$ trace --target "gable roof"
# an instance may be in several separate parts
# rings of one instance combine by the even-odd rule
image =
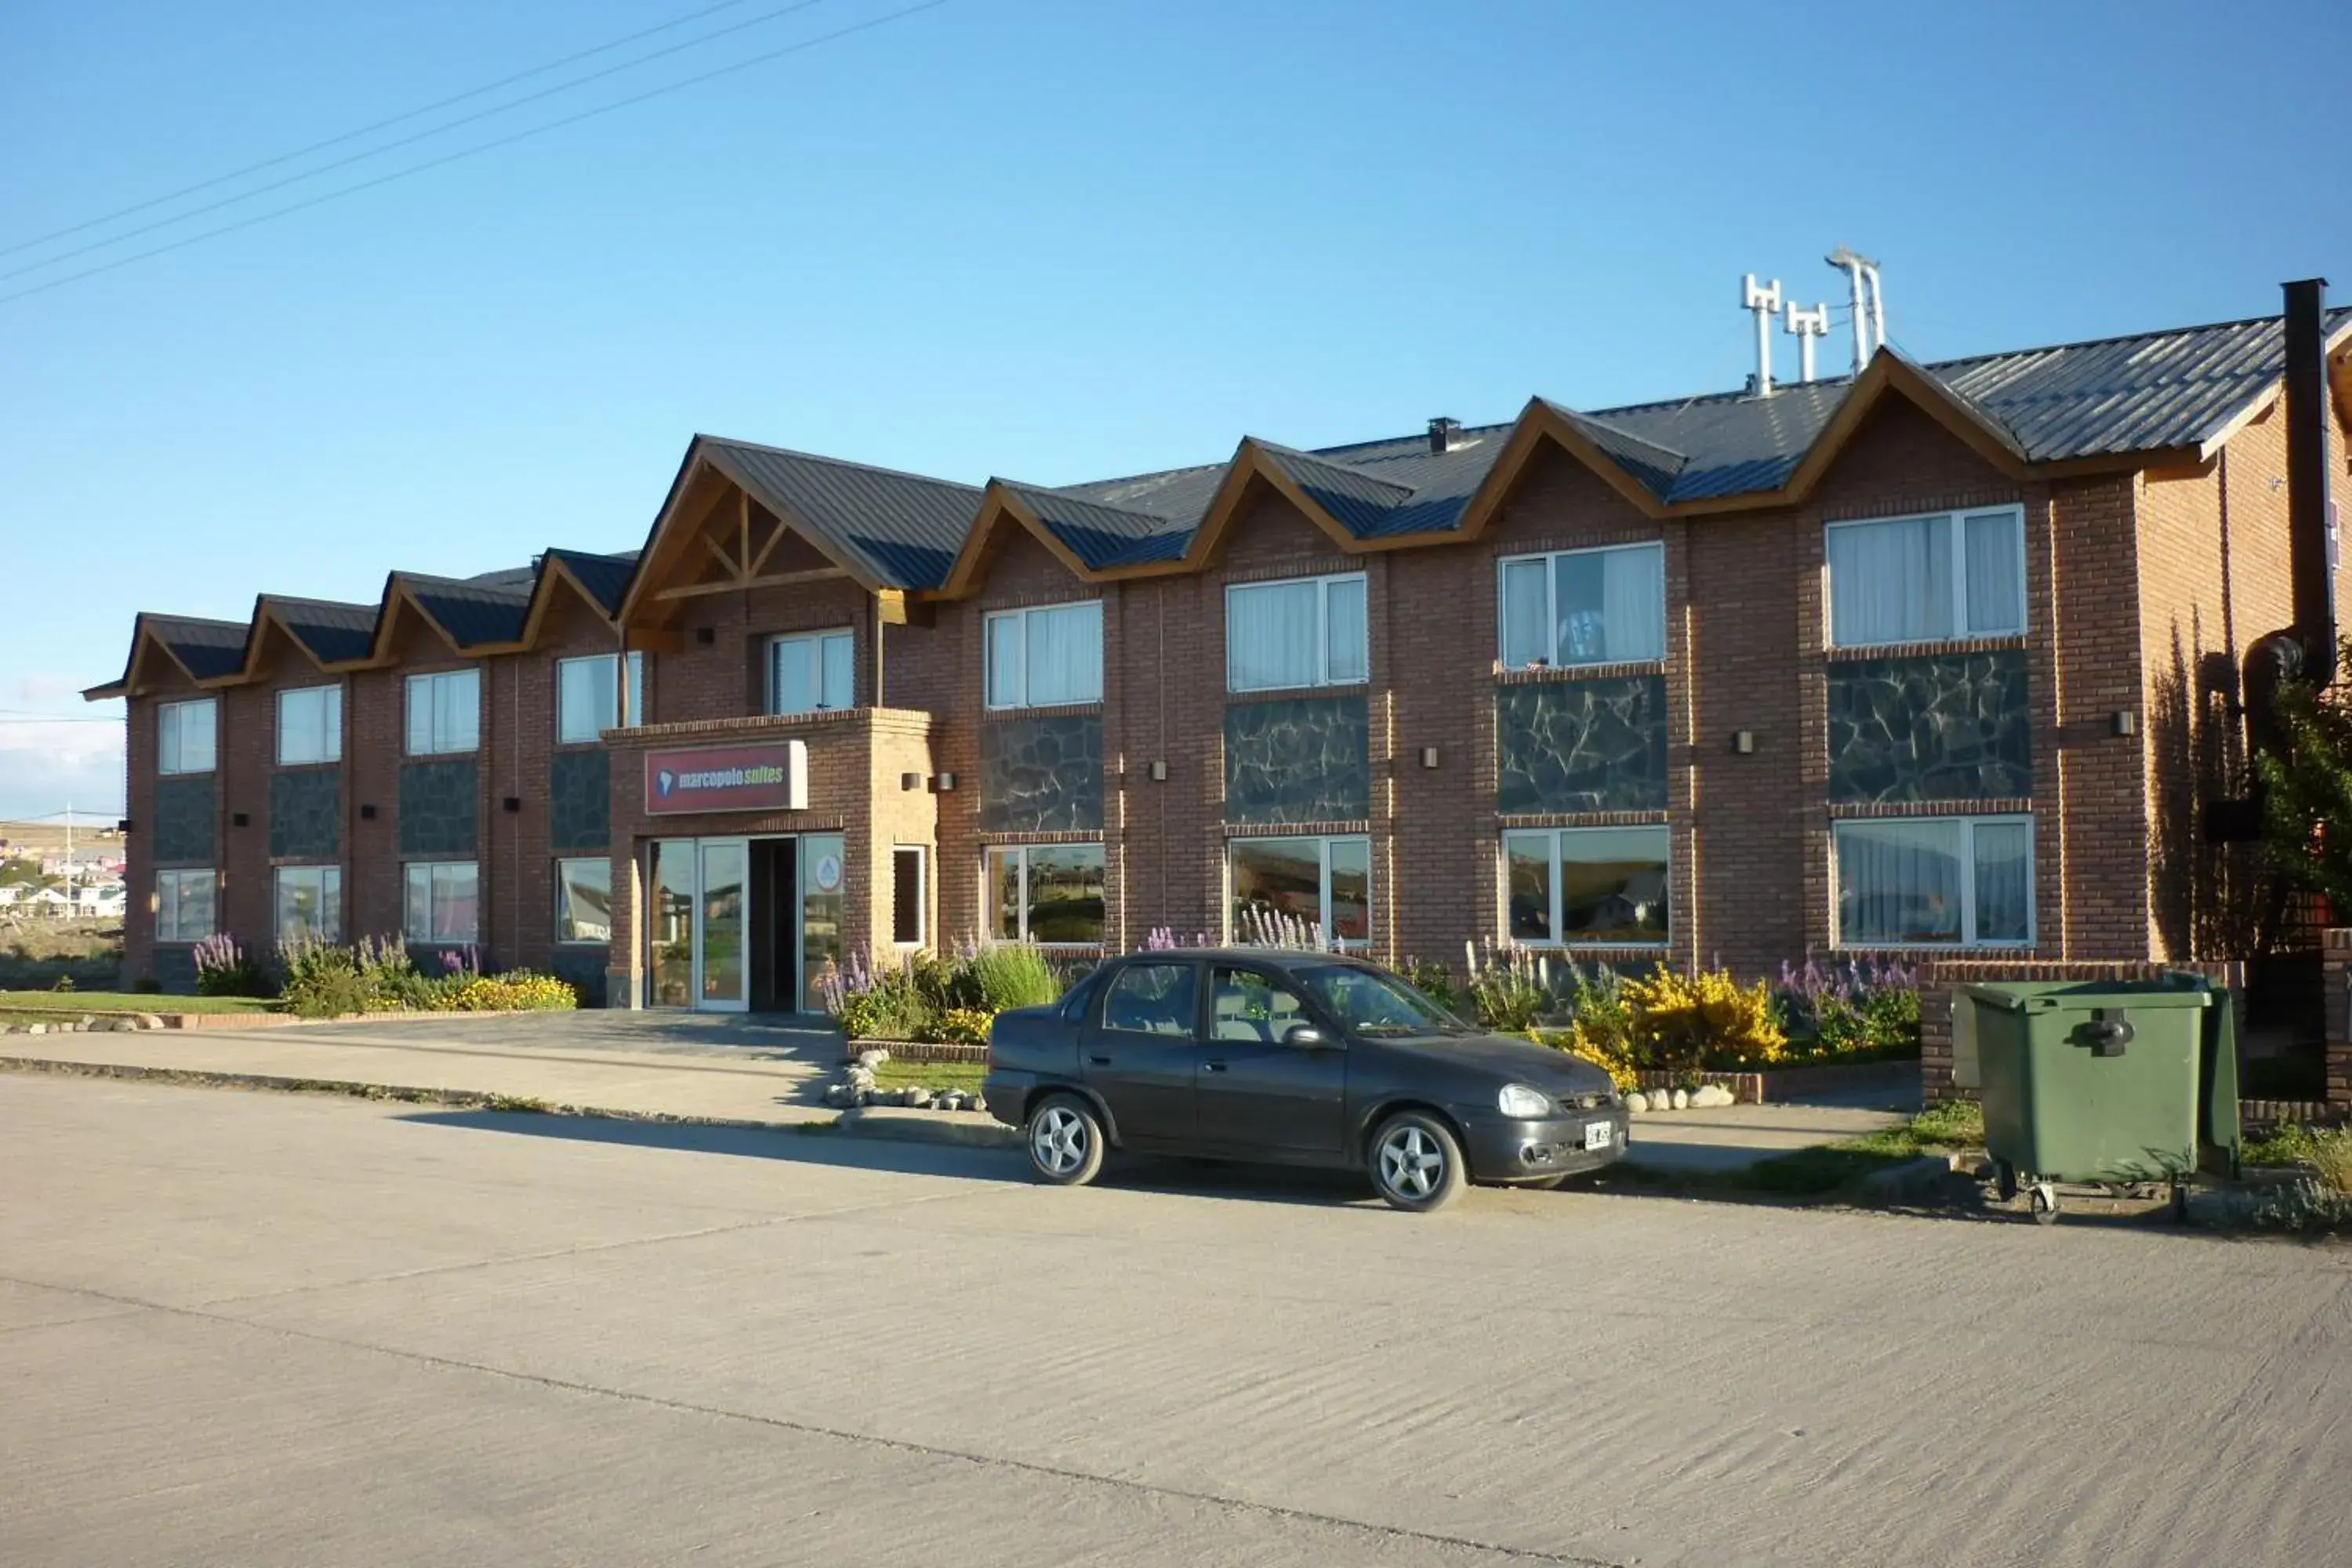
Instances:
[[[964,542],[982,493],[979,487],[745,442],[698,435],[693,449],[780,518],[799,525],[816,545],[871,588],[936,589],[943,584]]]
[[[136,680],[142,655],[154,649],[171,660],[191,681],[202,683],[232,678],[244,670],[246,642],[251,631],[251,623],[141,612],[134,619],[133,635],[121,676],[82,691],[86,700],[96,700],[127,696]]]
[[[372,605],[316,600],[266,595],[258,600],[253,625],[257,634],[264,616],[272,619],[321,667],[363,662],[372,653],[379,606]]]

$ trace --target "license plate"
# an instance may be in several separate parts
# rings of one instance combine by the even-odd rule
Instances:
[[[1611,1143],[1613,1133],[1613,1124],[1607,1121],[1588,1122],[1584,1131],[1584,1147],[1589,1150],[1605,1148]]]

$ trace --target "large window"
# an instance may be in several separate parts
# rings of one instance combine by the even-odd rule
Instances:
[[[214,934],[215,875],[211,868],[159,871],[156,876],[155,941],[166,942],[194,942]]]
[[[2033,934],[2032,823],[2024,816],[1877,818],[1840,821],[1834,826],[1840,942],[1847,946],[2012,946],[2031,944]]]
[[[1102,940],[1105,902],[1104,848],[1097,843],[991,848],[986,856],[990,934],[997,940],[1073,945],[1098,944]]]
[[[986,703],[993,710],[1099,702],[1103,689],[1102,617],[1099,601],[1029,608],[992,614],[985,620]]]
[[[1368,945],[1371,925],[1370,847],[1366,837],[1239,839],[1229,842],[1232,935],[1238,942],[1269,938],[1268,926],[1310,927],[1326,942],[1348,948]]]
[[[471,943],[478,939],[478,868],[470,862],[411,863],[405,867],[404,932],[409,942],[419,943]]]
[[[215,765],[216,700],[205,699],[165,704],[159,710],[159,772],[168,774],[209,773]]]
[[[1229,689],[1235,692],[1358,683],[1368,679],[1366,580],[1360,574],[1289,581],[1230,585],[1225,593]]]
[[[410,756],[471,752],[478,747],[479,669],[466,669],[409,676],[405,681],[406,701],[405,750]]]
[[[1654,543],[1506,558],[1499,563],[1501,659],[1507,668],[1559,667],[1663,658],[1665,646],[1663,545]]]
[[[919,947],[925,942],[927,889],[926,852],[922,846],[893,846],[892,910],[893,942],[901,947]]]
[[[1826,525],[1825,535],[1832,646],[1851,647],[2021,633],[2025,628],[2022,510],[2012,506],[1980,511]]]
[[[331,943],[341,942],[341,869],[337,866],[278,867],[275,872],[275,927],[278,942],[310,941]]]
[[[619,678],[620,655],[598,655],[560,660],[557,667],[559,743],[594,742],[604,731],[621,727]],[[643,653],[631,651],[626,657],[628,724],[633,727],[647,722],[644,704]]]
[[[556,863],[555,940],[562,943],[608,943],[611,938],[611,860],[604,857],[559,859]]]
[[[769,651],[769,712],[778,714],[843,710],[855,707],[855,667],[853,633],[843,630],[777,637],[771,640]]]
[[[1513,942],[1532,945],[1658,945],[1668,940],[1668,828],[1662,825],[1507,832],[1503,837],[1507,881],[1507,935]]]
[[[282,766],[339,761],[341,752],[342,690],[339,685],[282,690],[277,694],[277,760]]]

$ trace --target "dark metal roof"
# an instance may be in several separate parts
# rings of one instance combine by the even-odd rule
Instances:
[[[767,507],[803,524],[836,555],[883,587],[926,589],[943,585],[978,510],[982,491],[976,487],[753,444],[701,436],[696,444],[712,462]]]
[[[531,595],[529,584],[513,585],[402,573],[396,574],[419,606],[462,650],[520,640],[525,626]]]
[[[604,555],[556,548],[546,554],[560,561],[590,594],[606,616],[617,616],[639,555],[635,550]]]
[[[289,632],[318,663],[328,664],[363,659],[371,655],[379,608],[376,605],[310,600],[267,595],[264,601]]]
[[[1062,491],[1009,481],[998,481],[1037,515],[1038,520],[1082,562],[1094,570],[1162,557],[1151,553],[1164,539],[1174,541],[1174,553],[1181,553],[1183,541],[1190,536],[1194,523],[1106,505]]]
[[[143,617],[146,629],[168,648],[193,678],[200,680],[235,674],[244,668],[246,641],[250,629],[250,623],[152,615]]]

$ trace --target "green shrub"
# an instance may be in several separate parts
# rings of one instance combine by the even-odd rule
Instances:
[[[2245,1163],[2263,1165],[2301,1165],[2312,1171],[2322,1186],[2337,1194],[2352,1194],[2352,1128],[2315,1129],[2287,1123],[2247,1142],[2241,1152]]]
[[[1046,1005],[1057,999],[1063,990],[1060,982],[1040,949],[1031,944],[1009,942],[982,947],[961,963],[968,972],[981,1008],[992,1013],[1013,1008]]]
[[[1550,1006],[1549,961],[1522,948],[1487,948],[1483,963],[1475,947],[1465,942],[1470,970],[1465,997],[1478,1022],[1490,1029],[1515,1034],[1528,1031]]]
[[[1450,1013],[1459,1013],[1461,1006],[1461,998],[1454,984],[1450,971],[1441,962],[1408,957],[1400,971],[1406,982],[1429,1000]]]

